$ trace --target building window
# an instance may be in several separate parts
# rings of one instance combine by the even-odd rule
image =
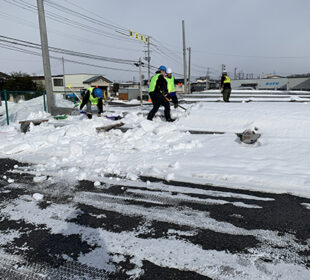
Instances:
[[[54,86],[63,86],[63,79],[53,79]]]

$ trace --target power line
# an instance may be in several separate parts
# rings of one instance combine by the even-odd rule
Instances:
[[[28,26],[32,28],[37,29],[38,27],[37,25],[30,21],[28,21],[22,18],[0,11],[0,16],[2,13],[2,16],[15,23],[17,23]],[[51,28],[49,28],[49,32],[61,36],[68,38],[69,38],[85,43],[94,44],[98,44],[98,42],[93,40],[89,39],[86,40],[81,37],[70,34]],[[105,46],[110,48],[124,50],[134,52],[140,52],[140,50],[130,48],[126,47],[121,47],[113,45],[106,44],[100,42],[100,46]]]
[[[72,27],[94,33],[94,34],[103,36],[114,40],[118,40],[135,43],[139,41],[128,38],[109,32],[97,28],[71,19],[67,16],[63,16],[58,13],[61,12],[67,14],[65,15],[70,15],[86,21],[89,23],[95,24],[105,28],[109,30],[117,31],[125,35],[125,34],[121,32],[128,32],[129,34],[129,29],[120,26],[115,24],[104,21],[101,16],[97,15],[101,20],[96,20],[92,17],[80,12],[75,9],[72,9],[54,2],[50,0],[45,0],[46,4],[51,8],[56,10],[58,12],[55,13],[50,10],[46,10],[46,16],[50,19],[57,22],[68,25]],[[168,48],[164,46],[161,42],[156,39],[154,39],[156,43],[151,44],[153,50],[161,56],[163,56],[176,63],[180,65],[182,64],[179,55],[172,51]],[[10,4],[31,12],[36,13],[36,6],[26,2],[22,0],[3,0]],[[51,49],[51,51],[71,55],[81,56],[86,58],[90,58],[89,54],[83,54],[75,52],[75,54],[71,50],[69,54],[68,50],[56,48]],[[76,3],[73,3],[67,0],[65,2],[83,11],[90,12],[88,13],[95,14],[91,11],[76,5]],[[97,57],[91,57],[93,59],[99,59],[98,55]],[[122,63],[125,61],[119,61],[115,63]]]
[[[92,59],[101,60],[115,63],[128,64],[132,64],[136,62],[135,60],[123,59],[115,58],[89,54],[70,50],[62,49],[63,48],[49,47],[50,51],[69,55],[82,57]],[[31,42],[1,35],[0,36],[0,41],[4,41],[11,44],[16,45],[20,45],[31,48],[40,49],[41,49],[41,45],[36,43]]]
[[[129,30],[121,27],[119,27],[113,24],[110,24],[106,22],[102,21],[102,19],[98,19],[94,20],[93,18],[88,16],[84,14],[73,10],[69,8],[62,5],[56,3],[50,0],[45,0],[46,4],[50,6],[52,6],[56,9],[63,12],[65,8],[66,13],[69,13],[76,17],[81,18],[88,21],[88,22],[92,22],[95,24],[111,29],[117,30],[121,30],[127,32],[129,32]],[[94,13],[90,11],[89,11],[92,15]],[[76,6],[75,3],[74,6]]]
[[[52,12],[50,10],[46,10],[45,13],[47,18],[60,23],[68,25],[75,28],[81,29],[83,30],[97,35],[116,40],[125,41],[132,43],[136,43],[140,41],[138,41],[132,40],[123,36],[118,35],[113,33],[104,31],[95,27],[72,20],[68,18]],[[2,0],[12,5],[14,5],[23,9],[31,12],[36,13],[36,6],[25,2],[26,1],[20,0]],[[64,12],[63,9],[60,11]],[[86,21],[89,22],[89,20]]]
[[[209,55],[224,56],[237,57],[246,58],[250,58],[267,59],[299,59],[310,58],[310,56],[268,56],[250,55],[241,55],[237,54],[221,53],[211,53],[206,51],[198,50],[193,51],[196,52],[200,52],[205,53]]]
[[[136,70],[130,70],[131,66],[132,67],[131,65],[129,69],[116,68],[104,66],[88,63],[83,62],[74,60],[66,59],[65,60],[66,62],[83,65],[88,66],[105,69],[118,71],[133,72],[139,72]],[[14,46],[7,45],[3,43],[0,42],[0,47],[4,49],[12,50],[18,52],[26,54],[34,55],[40,57],[42,57],[42,54],[38,52],[31,51],[26,49],[24,49]],[[63,59],[60,57],[50,56],[50,58],[56,60],[60,61]]]

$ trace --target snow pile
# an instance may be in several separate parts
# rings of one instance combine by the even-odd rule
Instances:
[[[17,103],[12,102],[8,102],[8,108],[10,123],[17,122],[21,120],[39,119],[46,118],[51,115],[44,111],[43,97],[41,95],[40,97],[34,98],[28,101],[21,100]],[[58,107],[66,107],[73,108],[73,102],[64,99],[62,95],[58,94],[59,95],[55,95],[55,102]],[[0,119],[0,125],[6,125],[5,111],[5,107],[4,102],[0,108],[0,115],[4,114]]]
[[[188,107],[187,111],[172,111],[180,119],[173,123],[167,123],[156,117],[152,122],[146,120],[145,113],[150,107],[127,108],[128,113],[122,120],[129,129],[125,132],[118,130],[100,133],[95,132],[97,127],[118,123],[108,119],[95,116],[91,121],[82,116],[71,116],[62,121],[63,127],[55,127],[52,120],[39,126],[32,126],[27,134],[20,133],[17,122],[8,127],[4,126],[0,128],[0,156],[37,164],[36,180],[40,180],[49,175],[55,176],[60,180],[82,180],[86,179],[100,182],[103,177],[110,174],[135,180],[141,175],[158,177],[169,180],[179,180],[266,191],[281,192],[290,192],[298,195],[310,197],[310,156],[310,133],[309,104],[301,103],[199,103]],[[239,144],[234,133],[255,128],[262,134],[257,144],[253,145]],[[39,114],[33,115],[38,105],[33,100],[15,105],[14,110],[17,119],[24,115],[35,119]],[[191,135],[186,130],[215,131],[225,132],[225,134],[207,134]]]

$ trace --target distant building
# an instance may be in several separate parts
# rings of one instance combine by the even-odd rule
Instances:
[[[96,86],[96,85],[109,94],[112,83],[112,81],[101,75],[87,74],[67,74],[63,75],[53,75],[52,78],[53,92],[72,92],[68,87],[70,84],[70,87],[73,91],[78,92],[91,86]],[[45,81],[44,76],[32,76],[32,80],[37,84],[45,87]]]
[[[204,76],[202,77],[198,77],[196,80],[196,82],[192,82],[191,85],[191,92],[207,90],[212,89],[217,89],[219,86],[219,80],[211,79],[208,77]]]
[[[232,89],[247,88],[251,88],[259,90],[293,90],[302,91],[300,90],[310,91],[310,77],[306,75],[302,76],[301,75],[297,77],[292,76],[286,77],[273,76],[268,78],[256,79],[231,80]]]
[[[175,77],[175,88],[177,93],[184,93],[184,79],[176,79]]]
[[[98,88],[102,89],[102,91],[109,95],[110,94],[113,82],[101,75],[96,75],[84,81],[83,82],[83,83],[86,89],[87,88],[91,86],[94,87],[94,86],[98,86]]]
[[[119,83],[119,88],[139,88],[140,83],[133,81],[127,81],[129,82],[125,82]]]

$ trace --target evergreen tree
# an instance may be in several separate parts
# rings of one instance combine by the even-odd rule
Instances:
[[[24,90],[29,91],[33,91],[44,90],[38,86],[35,82],[33,82],[31,78],[28,74],[20,72],[12,72],[10,78],[6,80],[3,86],[3,89],[7,90],[16,91],[20,91]]]

